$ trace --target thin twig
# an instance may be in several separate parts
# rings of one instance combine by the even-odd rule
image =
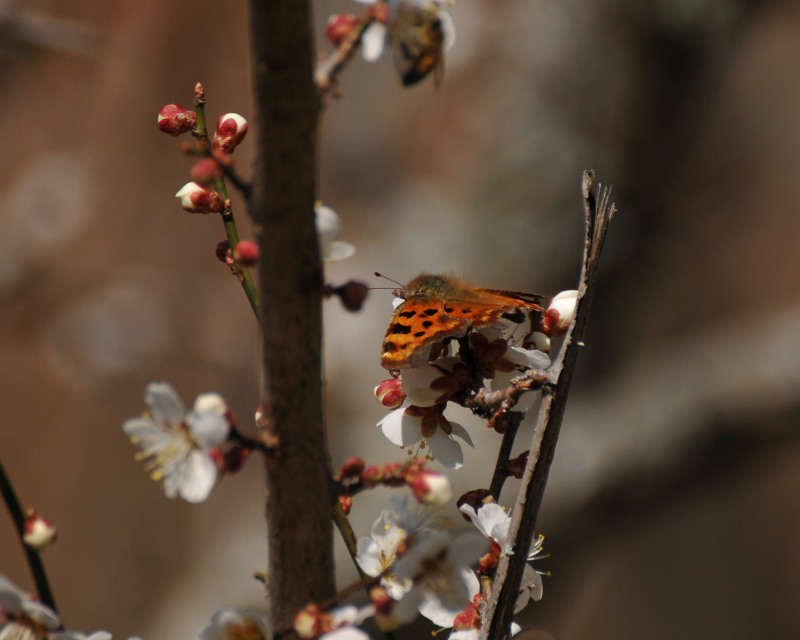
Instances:
[[[42,560],[38,552],[33,549],[24,542],[24,531],[25,513],[22,508],[10,479],[7,475],[0,460],[0,491],[13,521],[36,587],[40,601],[57,613],[58,612]]]
[[[587,324],[599,266],[599,260],[607,229],[615,210],[614,206],[609,204],[609,189],[601,191],[599,203],[597,199],[594,171],[585,171],[583,175],[583,194],[586,230],[584,254],[575,321],[568,332],[560,353],[554,365],[555,385],[545,385],[527,464],[514,508],[509,537],[514,539],[514,554],[502,556],[498,566],[491,596],[487,603],[481,640],[501,640],[508,636],[515,603],[548,476],[550,466],[552,462],[570,386]]]

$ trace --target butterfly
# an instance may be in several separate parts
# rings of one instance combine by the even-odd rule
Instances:
[[[395,14],[389,25],[389,40],[392,46],[395,65],[404,86],[412,85],[420,81],[433,71],[435,84],[438,86],[442,78],[446,35],[442,17],[443,11],[433,2],[427,7],[404,2],[398,6]]]
[[[425,361],[429,353],[428,347],[451,338],[463,337],[471,329],[500,325],[505,320],[521,323],[525,318],[525,311],[542,312],[543,308],[536,302],[545,299],[540,295],[475,287],[452,276],[423,274],[410,281],[404,288],[393,291],[395,295],[404,300],[395,310],[386,332],[381,349],[381,364],[386,370],[412,368]]]

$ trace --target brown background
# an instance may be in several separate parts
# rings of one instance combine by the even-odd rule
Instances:
[[[793,1],[639,0],[461,0],[452,12],[459,32],[439,91],[429,83],[403,91],[389,61],[353,64],[342,80],[343,97],[323,115],[319,196],[340,213],[357,257],[327,267],[330,280],[365,279],[376,269],[404,282],[422,271],[455,273],[484,286],[551,293],[575,285],[581,236],[580,171],[592,167],[613,189],[620,211],[609,240],[591,330],[566,419],[541,526],[547,535],[545,598],[525,611],[525,621],[563,639],[785,638],[797,632],[800,525],[797,423],[800,393],[797,171],[800,150],[800,4]],[[0,396],[4,401],[0,454],[24,501],[58,522],[61,541],[44,556],[68,627],[111,630],[116,637],[189,638],[221,604],[260,604],[260,590],[249,574],[264,567],[261,473],[257,460],[218,487],[207,504],[193,506],[167,500],[136,463],[119,426],[142,410],[143,389],[149,380],[170,380],[189,402],[200,391],[219,390],[247,426],[256,398],[256,330],[243,295],[212,252],[223,233],[218,219],[183,214],[172,195],[187,179],[189,162],[155,126],[157,108],[168,102],[190,103],[194,82],[206,83],[211,117],[230,110],[250,116],[246,4],[76,1],[70,3],[6,2],[0,15],[0,167]],[[353,452],[379,463],[400,457],[373,425],[383,415],[370,390],[384,377],[376,355],[390,310],[388,293],[375,292],[363,314],[347,315],[334,302],[326,305],[329,418],[334,466]],[[479,444],[454,478],[460,491],[486,483],[495,439],[478,424],[458,413]],[[0,571],[29,589],[30,583],[8,520],[0,525]],[[364,536],[387,496],[381,493],[356,500],[356,529]],[[354,2],[315,1],[319,35],[328,13],[361,9]],[[240,171],[248,174],[250,146],[237,150]],[[354,576],[347,560],[340,555],[342,584]]]

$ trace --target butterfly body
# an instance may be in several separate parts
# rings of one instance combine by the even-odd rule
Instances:
[[[410,281],[403,289],[395,291],[395,295],[405,300],[396,309],[387,329],[381,352],[381,365],[389,370],[414,367],[425,361],[429,353],[429,347],[451,338],[463,337],[471,329],[501,325],[505,319],[520,322],[524,319],[524,311],[541,311],[542,307],[535,302],[542,298],[536,295],[492,289],[477,288],[451,276],[423,274]]]

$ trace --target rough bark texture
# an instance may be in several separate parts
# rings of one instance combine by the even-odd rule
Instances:
[[[321,391],[321,294],[322,274],[314,222],[316,132],[319,104],[312,77],[312,44],[309,3],[293,0],[252,1],[251,5],[257,146],[257,155],[251,205],[260,243],[260,285],[263,309],[263,438],[278,454],[267,462],[267,512],[269,544],[268,591],[274,630],[286,625],[302,605],[328,597],[333,594],[332,526],[333,496],[324,431]]]

